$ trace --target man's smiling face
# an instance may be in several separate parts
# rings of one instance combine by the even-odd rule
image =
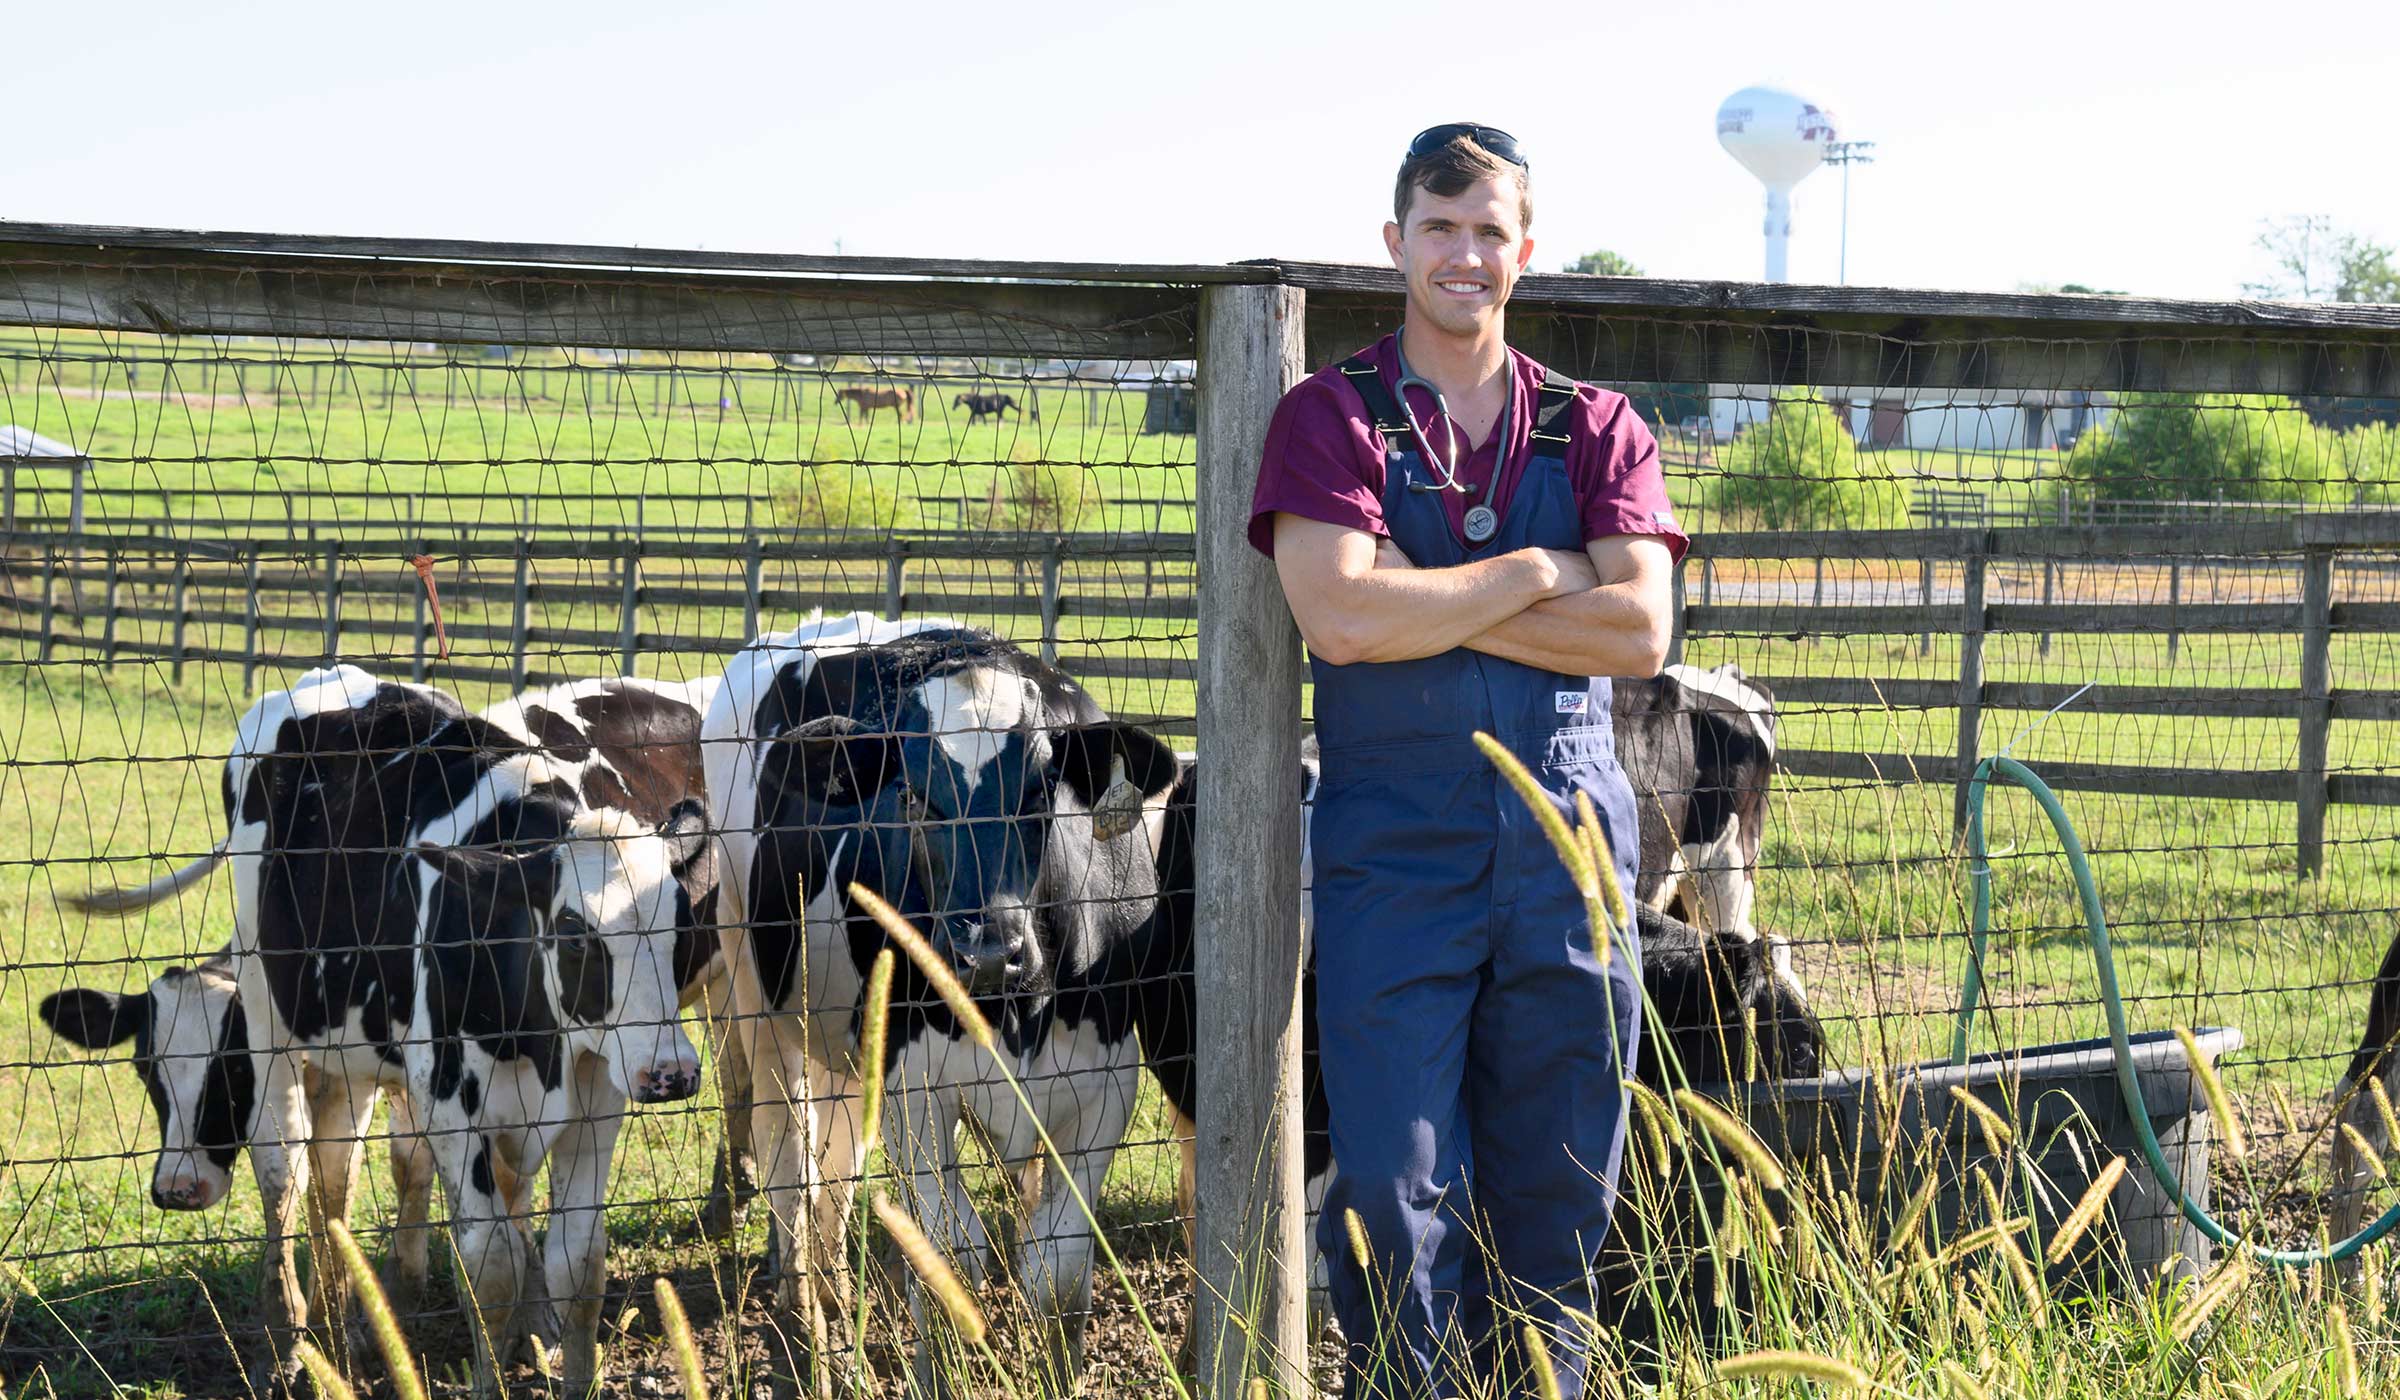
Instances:
[[[1476,182],[1454,196],[1441,196],[1421,187],[1413,192],[1406,224],[1386,224],[1385,240],[1394,264],[1404,275],[1411,319],[1448,335],[1474,336],[1492,327],[1531,254],[1533,243],[1522,223],[1520,193],[1513,182],[1495,178]]]

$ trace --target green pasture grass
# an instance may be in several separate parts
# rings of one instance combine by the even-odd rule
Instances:
[[[1105,384],[1059,387],[996,374],[977,384],[898,373],[878,379],[862,364],[831,373],[776,368],[765,356],[648,356],[637,364],[570,362],[554,351],[507,363],[473,353],[360,354],[356,362],[324,363],[329,348],[232,341],[219,350],[199,341],[50,332],[0,338],[0,422],[16,423],[91,454],[96,489],[168,493],[134,503],[137,515],[232,516],[279,524],[280,504],[212,497],[212,488],[279,488],[317,493],[404,492],[421,497],[415,519],[516,522],[520,508],[511,500],[448,501],[450,492],[539,496],[538,518],[551,527],[633,530],[633,497],[649,497],[640,519],[648,529],[775,523],[774,498],[807,475],[888,493],[904,529],[957,525],[957,508],[919,504],[917,496],[966,501],[970,518],[982,523],[996,482],[1005,497],[1028,467],[1051,467],[1057,491],[1085,505],[1081,529],[1188,531],[1190,510],[1130,504],[1141,498],[1191,499],[1191,435],[1143,435],[1144,392]],[[915,421],[835,405],[837,386],[913,383],[920,401]],[[953,396],[980,389],[1039,403],[1039,424],[1016,416],[971,427]],[[316,517],[396,527],[412,518],[400,501],[315,501]],[[21,509],[65,513],[63,474],[32,495],[37,473],[25,474]],[[755,506],[701,499],[720,493],[749,498]]]

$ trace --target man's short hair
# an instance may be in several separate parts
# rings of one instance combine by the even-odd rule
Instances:
[[[1398,172],[1395,191],[1395,221],[1405,227],[1414,191],[1420,187],[1440,198],[1454,197],[1482,180],[1497,178],[1513,179],[1519,194],[1521,226],[1529,231],[1533,214],[1527,168],[1496,156],[1463,132],[1428,154],[1405,159]]]

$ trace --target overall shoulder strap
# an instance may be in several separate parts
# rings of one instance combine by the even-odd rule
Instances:
[[[1354,356],[1340,363],[1339,370],[1353,389],[1361,395],[1377,431],[1385,435],[1387,452],[1405,451],[1411,449],[1410,432],[1405,413],[1384,382],[1379,369],[1361,356]]]
[[[1531,456],[1535,458],[1563,458],[1570,443],[1573,420],[1564,416],[1575,401],[1579,385],[1577,381],[1553,369],[1546,369],[1544,380],[1538,391],[1537,402],[1530,431]]]

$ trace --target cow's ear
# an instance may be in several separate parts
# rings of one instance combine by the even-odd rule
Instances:
[[[679,881],[686,881],[700,863],[708,859],[711,847],[704,805],[696,799],[686,798],[673,806],[657,833],[667,845],[671,869]]]
[[[485,847],[446,847],[423,841],[415,848],[419,856],[434,865],[445,881],[454,884],[471,899],[499,908],[549,905],[554,882],[553,847],[545,846],[524,854],[508,854]]]
[[[1179,777],[1174,751],[1143,729],[1123,722],[1111,721],[1099,724],[1073,727],[1060,732],[1056,754],[1058,778],[1092,811],[1095,834],[1105,841],[1129,831],[1138,823],[1143,805],[1163,799]]]
[[[84,988],[73,988],[50,994],[38,1005],[38,1014],[59,1035],[84,1048],[96,1050],[118,1045],[133,1037],[149,1008],[149,993],[123,995]]]

